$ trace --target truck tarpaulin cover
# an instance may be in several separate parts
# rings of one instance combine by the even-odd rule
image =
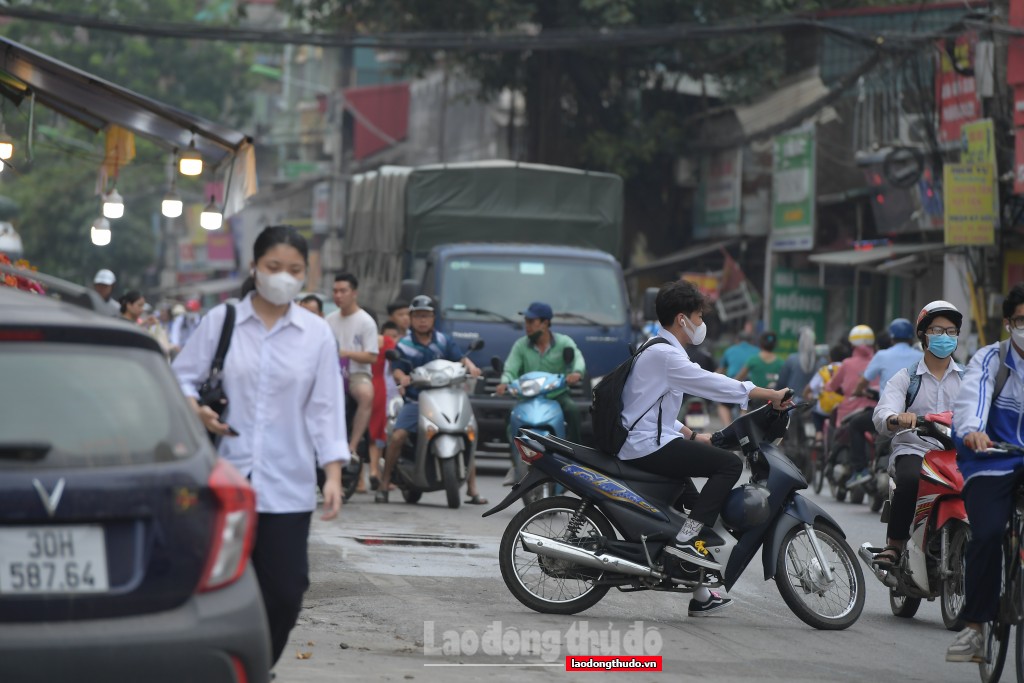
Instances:
[[[622,216],[622,180],[614,175],[534,165],[493,162],[487,163],[423,167],[414,170],[409,176],[406,191],[406,250],[419,255],[438,245],[459,242],[517,242],[568,245],[596,248],[618,256]]]

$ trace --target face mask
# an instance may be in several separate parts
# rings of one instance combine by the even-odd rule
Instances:
[[[295,278],[286,272],[280,272],[272,274],[257,270],[255,270],[255,286],[259,295],[272,304],[280,306],[291,302],[301,290],[304,282]]]
[[[1024,330],[1020,330],[1006,326],[1011,335],[1011,337],[1015,344],[1020,348],[1024,348]]]
[[[938,358],[943,359],[947,358],[956,350],[958,342],[957,338],[951,337],[943,334],[941,335],[927,335],[928,345],[928,351]]]
[[[529,342],[535,345],[537,344],[543,335],[543,330],[538,330],[528,335]]]
[[[702,344],[706,337],[707,330],[706,323],[702,322],[699,326],[694,326],[687,316],[683,316],[681,319],[685,328],[691,339],[691,343],[695,346]]]

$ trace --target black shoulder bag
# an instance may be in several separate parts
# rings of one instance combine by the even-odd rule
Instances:
[[[208,406],[222,417],[228,406],[228,398],[223,390],[222,374],[225,358],[229,348],[235,320],[235,307],[229,303],[226,307],[224,322],[216,351],[213,359],[208,377],[199,389],[199,396],[198,403],[202,406]],[[211,441],[215,441],[218,436],[210,432]]]

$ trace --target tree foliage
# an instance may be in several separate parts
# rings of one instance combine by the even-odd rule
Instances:
[[[120,172],[116,185],[126,202],[125,217],[112,221],[113,240],[108,247],[94,247],[89,240],[89,225],[100,212],[100,201],[95,192],[97,175],[103,156],[104,137],[38,106],[35,113],[37,128],[33,137],[33,158],[28,160],[28,101],[17,107],[6,101],[0,110],[17,146],[12,170],[0,175],[0,193],[13,198],[20,206],[18,229],[24,241],[26,258],[42,270],[71,280],[88,282],[99,267],[113,268],[121,288],[144,285],[146,273],[154,273],[159,245],[159,204],[167,188],[168,151],[149,141],[136,137],[137,158]],[[71,65],[190,113],[228,124],[241,124],[248,115],[245,97],[248,87],[248,48],[216,43],[170,39],[154,40],[105,32],[13,21],[2,28],[3,35]],[[195,0],[50,0],[46,3],[32,2],[33,8],[66,12],[89,13],[118,20],[159,19],[174,21],[193,21],[202,3]],[[201,202],[202,181],[179,181],[179,191]]]

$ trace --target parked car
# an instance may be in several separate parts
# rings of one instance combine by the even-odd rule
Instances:
[[[211,681],[263,683],[269,679],[269,636],[257,582],[249,562],[256,524],[254,495],[247,481],[226,461],[219,459],[181,392],[156,342],[138,327],[91,311],[95,297],[81,296],[84,289],[71,284],[61,300],[0,286],[0,681],[37,682],[77,681]],[[56,280],[45,278],[52,295]]]

